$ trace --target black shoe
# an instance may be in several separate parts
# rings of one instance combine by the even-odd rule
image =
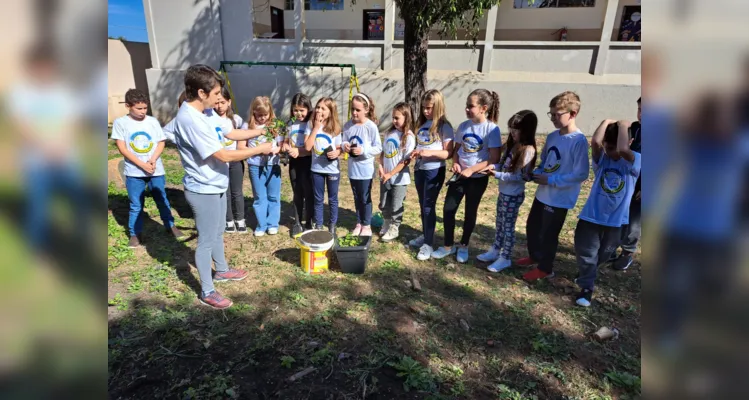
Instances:
[[[331,234],[335,237],[336,237],[336,225],[332,224],[334,225],[330,225],[328,229]]]
[[[321,224],[316,224],[314,227],[315,230],[324,230],[324,226]]]
[[[622,252],[622,255],[613,262],[612,267],[614,270],[623,271],[627,269],[632,265],[633,261],[632,254],[628,253]]]
[[[617,260],[620,257],[616,250],[611,254],[611,255],[607,261],[608,262],[613,262]],[[624,251],[622,251],[622,254],[624,254]]]
[[[292,238],[295,237],[300,234],[304,231],[301,225],[297,223],[295,223],[292,228],[291,230],[291,234]]]
[[[578,305],[585,307],[589,307],[591,305],[592,295],[592,290],[588,289],[584,289],[577,295],[575,303]]]
[[[226,224],[225,233],[236,233],[237,231],[237,229],[233,221],[228,221]]]

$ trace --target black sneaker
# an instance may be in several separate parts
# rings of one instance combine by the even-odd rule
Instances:
[[[235,222],[237,231],[239,233],[247,233],[248,231],[248,230],[244,221],[245,220],[240,220],[242,221],[237,221]]]
[[[584,289],[577,295],[575,303],[580,306],[584,307],[588,307],[591,305],[592,297],[592,290],[588,289]]]
[[[316,224],[314,227],[315,230],[324,230],[324,226],[321,224]]]
[[[335,224],[331,224],[328,229],[331,234],[335,237],[336,237],[336,228],[337,228]]]
[[[303,228],[300,224],[296,223],[292,226],[291,233],[292,238],[295,237],[300,234],[304,231]]]
[[[233,221],[227,221],[226,224],[225,233],[236,233],[237,231],[237,230]]]
[[[623,252],[621,256],[619,257],[613,262],[612,267],[614,270],[623,271],[627,269],[632,265],[633,261],[632,254]]]
[[[612,262],[616,261],[619,257],[619,253],[618,255],[616,249],[611,255],[607,261],[608,262]],[[622,250],[622,254],[624,253]]]

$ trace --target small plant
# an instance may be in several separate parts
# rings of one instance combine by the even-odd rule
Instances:
[[[354,247],[359,246],[362,244],[362,240],[359,236],[355,236],[350,233],[348,234],[342,238],[338,238],[338,243],[339,247]]]
[[[400,262],[393,260],[387,260],[382,264],[382,269],[387,270],[400,270],[401,266]]]
[[[436,383],[434,378],[428,369],[422,366],[420,363],[408,356],[404,356],[397,362],[389,362],[388,365],[394,368],[398,371],[397,376],[406,378],[403,384],[404,390],[407,392],[412,389],[420,391],[436,391]]]
[[[127,310],[128,308],[128,304],[126,300],[121,297],[120,293],[117,293],[114,298],[109,300],[108,303],[109,306],[115,306],[118,310],[123,311]]]
[[[619,372],[615,370],[605,373],[604,375],[608,380],[616,386],[634,393],[640,393],[641,389],[641,378],[626,372]]]
[[[280,358],[281,364],[281,366],[286,368],[289,369],[291,368],[293,364],[296,360],[293,357],[289,356],[283,356]]]

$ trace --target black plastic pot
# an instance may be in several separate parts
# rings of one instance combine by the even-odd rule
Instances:
[[[336,242],[334,248],[342,273],[360,274],[364,273],[367,265],[369,247],[371,242],[371,236],[367,237],[361,237],[364,242],[360,246],[346,247],[340,247],[338,243],[338,238],[336,238]]]

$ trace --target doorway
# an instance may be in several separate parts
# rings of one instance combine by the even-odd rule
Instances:
[[[285,39],[284,32],[284,27],[283,10],[270,6],[271,20],[271,32],[275,33],[274,38],[281,39]]]

